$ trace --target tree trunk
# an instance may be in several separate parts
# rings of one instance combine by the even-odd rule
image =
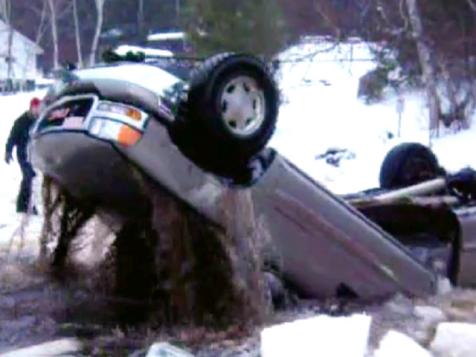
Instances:
[[[99,43],[99,38],[101,33],[103,22],[103,18],[104,6],[105,0],[95,0],[96,4],[97,15],[97,19],[96,26],[90,53],[89,63],[92,67],[94,65],[96,61],[96,57]]]
[[[77,55],[77,64],[79,68],[83,68],[83,62],[81,46],[81,36],[79,26],[78,12],[77,5],[77,0],[73,0],[73,13],[75,32],[76,45]]]
[[[145,45],[147,41],[147,36],[145,27],[144,8],[144,1],[142,0],[138,0],[138,5],[137,22],[138,26],[137,27],[138,38],[139,42],[143,45]]]
[[[254,210],[249,191],[226,191],[222,197],[221,208],[224,213],[223,220],[225,228],[213,225],[194,211],[154,184],[150,184],[153,210],[151,223],[158,237],[156,248],[157,294],[156,298],[159,304],[159,315],[165,324],[176,324],[185,321],[193,324],[218,325],[227,325],[236,324],[245,325],[262,322],[268,310],[261,272],[262,264],[258,248],[259,230],[254,219]]]
[[[48,3],[50,11],[50,22],[51,30],[53,45],[53,67],[56,71],[59,67],[59,56],[58,39],[57,22],[57,18],[56,7],[54,3],[54,0],[48,0]]]
[[[40,18],[40,23],[38,27],[35,39],[35,43],[39,46],[40,43],[43,37],[45,30],[46,27],[47,29],[47,21],[46,23],[48,4],[44,1],[43,0]]]
[[[76,199],[65,190],[58,185],[50,177],[44,176],[42,191],[43,197],[44,213],[44,220],[41,234],[40,235],[40,244],[39,259],[41,263],[50,260],[52,265],[59,274],[63,271],[71,249],[71,244],[77,236],[79,231],[94,214],[94,206],[89,204],[85,204]],[[48,246],[50,242],[55,242],[56,246],[52,252],[49,252]]]
[[[3,18],[7,27],[8,32],[7,47],[7,52],[5,60],[7,64],[7,79],[12,79],[13,75],[13,60],[12,56],[13,36],[14,35],[13,28],[11,25],[11,5],[10,0],[2,0],[0,3],[0,11],[3,16]]]
[[[9,30],[8,37],[8,49],[7,56],[8,62],[7,73],[7,77],[8,79],[12,79],[14,75],[13,70],[13,65],[14,61],[12,48],[13,46],[13,37],[14,35],[13,28],[10,23],[10,21],[8,21],[8,32]]]
[[[423,27],[420,14],[418,7],[417,0],[406,0],[407,8],[411,26],[413,31],[413,36],[416,42],[420,64],[422,68],[424,81],[427,93],[429,108],[429,124],[431,135],[437,134],[439,121],[440,105],[437,90],[436,71],[432,62],[432,50],[425,39],[423,31]]]
[[[138,178],[143,186],[144,199],[133,204],[128,219],[118,231],[111,254],[113,271],[107,266],[99,278],[103,289],[105,284],[113,288],[119,301],[135,302],[135,308],[129,303],[115,306],[120,318],[125,322],[140,318],[149,319],[151,315],[163,326],[199,326],[213,328],[241,327],[245,328],[263,322],[270,309],[262,273],[263,264],[261,251],[265,233],[256,222],[252,199],[249,191],[223,189],[219,203],[222,212],[221,225],[214,224],[146,177],[139,174]],[[93,206],[75,199],[45,176],[44,187],[45,220],[41,237],[42,257],[52,256],[58,273],[67,261],[69,248],[80,228],[94,211]],[[52,240],[58,242],[53,254],[48,254],[47,246]]]
[[[175,4],[176,22],[176,26],[181,26],[180,20],[181,16],[181,5],[180,0],[175,0]]]
[[[473,95],[472,90],[467,90],[465,94],[465,98],[459,101],[458,100],[458,90],[452,78],[447,61],[442,55],[439,60],[439,64],[441,72],[445,85],[446,93],[450,103],[450,107],[448,112],[441,115],[443,122],[446,118],[449,125],[455,123],[457,129],[469,129],[469,119],[466,114],[466,109],[469,105]]]

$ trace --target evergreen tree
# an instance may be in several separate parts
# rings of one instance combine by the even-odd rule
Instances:
[[[280,7],[275,0],[250,0],[246,1],[230,0],[189,0],[186,12],[185,27],[192,45],[199,55],[208,55],[218,52],[228,51],[252,53],[270,57],[281,49],[286,39],[286,28]]]

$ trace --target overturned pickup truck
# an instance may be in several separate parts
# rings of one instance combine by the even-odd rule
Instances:
[[[216,202],[224,190],[250,190],[258,219],[267,223],[270,235],[278,253],[284,278],[306,297],[350,296],[366,299],[385,297],[398,291],[417,296],[435,293],[438,275],[448,276],[454,284],[471,285],[476,282],[476,209],[470,206],[473,177],[469,171],[452,176],[444,174],[430,150],[417,144],[405,144],[394,149],[382,165],[382,188],[344,197],[338,197],[307,176],[278,153],[266,146],[275,128],[279,105],[279,94],[267,66],[255,57],[238,54],[221,54],[208,59],[193,70],[188,81],[152,64],[120,62],[71,72],[66,80],[57,84],[47,98],[47,104],[32,133],[30,152],[35,167],[53,178],[75,196],[94,200],[105,214],[119,222],[128,220],[131,204],[139,206],[145,195],[132,170],[131,164],[213,223],[221,224]]]

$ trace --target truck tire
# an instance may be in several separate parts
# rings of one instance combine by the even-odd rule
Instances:
[[[244,170],[249,161],[264,148],[274,132],[277,120],[279,103],[279,94],[273,78],[265,64],[253,56],[242,54],[224,53],[209,58],[191,73],[190,85],[187,98],[180,106],[177,121],[172,129],[172,136],[178,147],[190,158],[203,168],[222,176],[233,176]]]
[[[381,167],[379,180],[381,189],[394,189],[412,185],[428,180],[430,180],[444,174],[444,170],[440,167],[437,159],[433,152],[427,147],[418,143],[403,143],[393,148],[386,156]]]

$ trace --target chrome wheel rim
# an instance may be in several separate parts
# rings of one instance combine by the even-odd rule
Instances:
[[[232,133],[237,136],[243,137],[250,136],[257,132],[261,127],[265,118],[265,98],[263,90],[259,86],[256,80],[247,76],[240,76],[230,80],[224,87],[221,94],[220,101],[222,119],[226,128]]]

